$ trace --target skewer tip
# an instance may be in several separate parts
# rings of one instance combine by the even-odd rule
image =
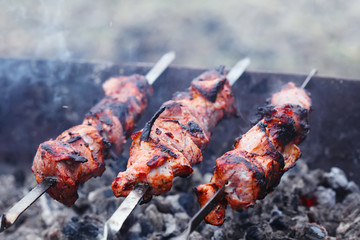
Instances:
[[[170,59],[175,59],[176,55],[176,52],[174,51],[170,51],[168,52],[163,56],[165,56]]]
[[[242,59],[236,63],[232,69],[228,72],[227,77],[228,80],[231,86],[235,83],[244,72],[251,62],[249,57],[245,57],[247,58]]]
[[[247,57],[242,60],[242,61],[246,63],[246,65],[248,65],[252,62],[251,61],[249,57]]]
[[[313,68],[308,75],[303,83],[302,82],[301,88],[304,89],[314,75],[316,75],[318,71],[316,68]]]
[[[153,67],[146,75],[146,79],[147,79],[149,84],[152,85],[156,80],[169,65],[175,59],[176,55],[174,51],[169,51],[171,52],[168,52],[161,57]]]

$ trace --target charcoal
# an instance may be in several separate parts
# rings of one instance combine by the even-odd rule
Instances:
[[[166,230],[165,231],[163,235],[165,238],[169,237],[173,237],[180,234],[181,233],[179,227],[177,226],[175,217],[171,214],[163,214],[164,220],[164,226]]]
[[[330,188],[326,188],[322,186],[319,186],[316,190],[314,194],[314,196],[316,199],[316,204],[321,205],[321,206],[330,208],[334,206],[336,203],[336,192]]]
[[[360,227],[360,220],[358,217],[354,222],[350,222],[342,223],[340,224],[336,231],[338,236],[342,239],[359,239],[360,237],[359,231]]]
[[[159,211],[159,212],[164,213],[175,213],[176,209],[175,210],[172,206],[172,202],[168,198],[161,196],[157,196],[159,197],[153,198],[153,202],[156,206]]]
[[[311,223],[313,224],[307,224],[304,229],[304,237],[302,238],[309,240],[324,240],[328,238],[328,236],[327,232],[324,227],[321,226],[317,224]]]
[[[223,229],[219,229],[215,231],[213,236],[212,236],[211,240],[221,240],[226,239],[226,237]]]
[[[161,196],[154,198],[154,203],[155,201],[156,206],[159,206],[160,211],[166,212],[166,213],[170,212],[174,213],[179,212],[183,212],[185,211],[183,207],[180,203],[179,198],[180,200],[180,195],[178,194],[174,195],[169,195],[165,197]]]
[[[360,226],[360,194],[356,192],[357,193],[352,193],[347,196],[344,200],[343,202],[343,206],[341,208],[342,211],[341,216],[341,221],[339,225],[336,230],[336,236],[338,236],[342,238],[343,239],[351,239],[351,238],[355,239],[360,238],[360,230],[359,232]]]
[[[248,240],[263,240],[267,239],[265,233],[257,226],[253,226],[249,227],[246,233],[246,235],[245,239]]]
[[[187,226],[188,221],[190,220],[188,215],[185,213],[175,213],[174,215],[170,214],[164,214],[164,222],[165,232],[161,234],[162,238],[167,239],[171,239],[179,235],[184,231]]]
[[[275,217],[270,220],[270,224],[273,229],[276,230],[286,230],[290,227],[289,223],[289,219],[282,215],[276,215]]]
[[[85,213],[91,206],[91,204],[88,200],[87,198],[79,198],[75,203],[73,206],[74,211],[78,214],[80,215]]]
[[[90,211],[100,215],[106,213],[105,218],[109,218],[112,214],[117,208],[121,203],[123,199],[117,199],[112,195],[111,197],[107,197],[109,196],[108,190],[109,192],[109,188],[100,188],[99,190],[90,192],[87,199],[91,208],[91,211],[89,208],[89,212]]]
[[[95,217],[93,217],[86,216],[83,218],[74,217],[63,227],[62,232],[63,233],[65,238],[70,240],[91,239],[97,239],[102,235],[103,231],[102,222],[97,220]]]
[[[176,225],[177,227],[177,231],[182,231],[178,233],[180,233],[186,229],[187,225],[188,227],[188,222],[190,221],[190,217],[185,213],[180,212],[175,214]],[[175,234],[176,237],[179,234]]]
[[[60,222],[54,224],[53,225],[45,230],[42,235],[43,235],[43,238],[46,239],[55,240],[64,239],[61,227],[60,226]]]
[[[199,232],[195,231],[190,235],[189,240],[204,240],[204,238]]]
[[[360,205],[360,193],[356,192],[352,193],[346,196],[346,197],[343,202],[345,206],[354,205]]]
[[[347,186],[347,190],[350,192],[360,192],[359,186],[354,182],[352,181],[350,181]]]
[[[179,200],[178,198],[179,203],[183,208],[186,212],[187,214],[192,215],[195,211],[194,207],[196,206],[195,204],[197,200],[195,195],[192,193],[180,193],[179,196]]]
[[[0,192],[0,197],[1,195],[0,202],[0,207],[3,208],[10,206],[11,203],[15,202],[20,198],[22,197],[21,191],[16,190],[22,188],[16,188],[16,183],[15,176],[11,175],[0,175],[0,187],[1,185]]]
[[[52,226],[54,223],[55,222],[64,217],[59,215],[61,215],[61,213],[56,206],[58,206],[49,196],[45,195],[39,199],[39,201],[41,208],[42,211],[41,212],[42,221],[47,225],[45,226]]]
[[[144,235],[146,235],[149,233],[156,232],[160,232],[162,231],[164,226],[164,222],[163,215],[159,213],[159,212],[154,204],[149,204],[149,206],[145,209],[144,216],[141,222],[140,223],[143,230]]]
[[[177,194],[178,192],[182,192],[193,193],[193,188],[188,186],[195,186],[200,184],[204,182],[204,178],[202,174],[200,173],[199,169],[195,167],[193,173],[189,176],[184,178],[178,177],[180,178],[174,178],[172,189],[170,190],[169,194]]]
[[[325,173],[324,176],[326,183],[332,188],[336,190],[339,189],[346,189],[347,185],[348,185],[348,181],[344,172],[340,169],[336,167],[332,167],[330,172],[329,173]]]
[[[17,186],[23,186],[25,182],[26,176],[25,171],[21,169],[16,169],[18,170],[15,170],[13,174],[15,178],[15,183],[16,181]]]
[[[213,226],[202,222],[191,235],[190,239],[200,240],[207,239],[299,239],[303,240],[314,239],[360,239],[360,194],[358,185],[348,179],[340,169],[334,168],[328,172],[318,169],[310,169],[304,161],[299,160],[295,167],[284,175],[279,185],[269,194],[264,199],[256,201],[255,205],[245,210],[236,211],[227,207],[225,223],[221,226]],[[109,185],[114,175],[114,171],[105,171],[101,178],[93,179],[81,186],[79,190],[79,198],[76,204],[70,208],[66,207],[50,198],[47,194],[41,198],[23,214],[16,224],[2,234],[5,239],[96,239],[101,237],[103,233],[103,223],[108,219],[125,198],[114,198]],[[119,239],[136,239],[140,240],[155,239],[171,239],[183,232],[186,228],[190,219],[199,208],[196,197],[192,191],[193,187],[209,180],[210,174],[203,175],[195,169],[197,176],[185,178],[177,178],[175,187],[167,194],[160,196],[155,196],[149,203],[137,206],[125,222],[118,236]],[[5,211],[34,185],[31,174],[26,176],[23,186],[19,185],[14,174],[0,175],[0,209]]]
[[[136,222],[138,223],[133,224],[133,225],[129,230],[126,237],[128,238],[126,239],[139,239],[141,236],[142,231],[140,223]]]
[[[217,237],[219,237],[214,234],[219,230],[223,230],[224,229],[218,226],[214,226],[207,224],[205,224],[205,225],[201,232],[205,239],[212,239]],[[223,234],[219,232],[218,234],[222,234],[220,235],[225,237],[222,239],[227,239],[226,235],[223,235]]]

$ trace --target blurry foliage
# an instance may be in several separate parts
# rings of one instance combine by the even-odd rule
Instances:
[[[194,67],[211,67],[223,64],[229,67],[242,57],[249,56],[252,60],[251,70],[267,70],[279,72],[297,72],[306,73],[313,67],[319,68],[320,74],[360,78],[360,70],[358,66],[360,59],[360,34],[357,27],[360,22],[360,2],[355,0],[343,1],[332,0],[278,1],[244,0],[217,1],[213,0],[183,1],[178,0],[168,1],[153,0],[119,1],[108,0],[102,1],[92,1],[78,0],[74,1],[54,0],[50,1],[40,0],[27,1],[23,0],[14,1],[4,0],[0,2],[0,58],[43,58],[69,60],[76,59],[113,61],[117,62],[128,61],[154,62],[165,51],[174,50],[179,54],[175,64]]]

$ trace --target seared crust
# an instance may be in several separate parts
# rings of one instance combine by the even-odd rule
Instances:
[[[107,156],[111,148],[117,155],[122,152],[125,141],[127,135],[130,135],[137,120],[146,107],[152,90],[144,77],[140,75],[134,75],[127,77],[111,78],[102,85],[106,95],[97,105],[92,108],[86,116],[82,124],[71,128],[65,131],[54,140],[50,140],[40,144],[33,162],[32,170],[38,183],[42,182],[45,177],[50,176],[57,176],[57,183],[47,191],[51,197],[68,206],[72,206],[78,197],[77,190],[78,186],[92,177],[96,177],[101,175],[105,168],[104,160]]]
[[[223,69],[219,71],[210,71],[203,74],[193,80],[188,92],[184,92],[176,93],[172,100],[165,102],[159,110],[154,116],[146,125],[144,129],[132,136],[133,141],[130,152],[127,168],[126,172],[120,172],[113,182],[112,186],[114,194],[118,197],[123,196],[127,196],[137,183],[148,183],[150,188],[146,194],[145,199],[150,199],[152,195],[159,195],[165,193],[171,189],[173,178],[177,176],[185,176],[190,175],[193,171],[191,165],[202,161],[202,155],[201,151],[209,144],[210,137],[213,130],[217,123],[225,116],[230,116],[236,113],[234,103],[234,99],[231,93],[231,88],[224,74]]]
[[[228,152],[217,159],[214,174],[210,183],[201,185],[196,188],[199,203],[202,206],[211,198],[220,187],[226,183],[224,200],[218,204],[216,208],[204,219],[209,223],[215,225],[219,225],[223,224],[225,217],[225,210],[228,203],[235,210],[245,209],[255,204],[255,200],[263,198],[277,186],[283,173],[293,166],[300,155],[300,149],[296,146],[305,139],[309,129],[308,120],[311,103],[311,99],[304,90],[296,87],[293,83],[289,83],[283,90],[273,95],[269,106],[260,109],[262,119],[245,134],[240,139],[236,141],[234,150]]]

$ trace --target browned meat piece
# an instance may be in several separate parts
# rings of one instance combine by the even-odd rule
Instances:
[[[159,195],[165,193],[171,189],[173,178],[177,176],[187,176],[193,172],[191,165],[202,161],[202,155],[201,151],[209,144],[209,140],[212,132],[217,123],[225,116],[231,116],[236,112],[234,104],[234,99],[231,93],[231,88],[224,74],[223,70],[218,71],[210,71],[203,74],[193,80],[188,92],[177,93],[172,100],[165,102],[152,119],[148,122],[143,130],[132,135],[133,141],[130,152],[127,168],[126,172],[120,172],[114,180],[112,185],[114,194],[118,197],[123,196],[127,196],[137,183],[148,183],[150,188],[143,199],[150,199],[152,195]]]
[[[215,193],[219,188],[225,184],[225,197],[209,215],[204,219],[209,223],[215,225],[220,225],[224,222],[227,203],[235,210],[245,209],[253,205],[257,199],[262,199],[277,186],[283,173],[293,166],[300,155],[300,149],[296,146],[304,140],[309,129],[308,124],[308,117],[311,105],[311,99],[303,89],[296,87],[293,83],[289,83],[286,88],[273,95],[269,106],[265,108],[261,109],[262,119],[236,142],[234,150],[228,152],[216,160],[214,175],[209,183],[198,186],[196,191],[200,205],[203,206]]]
[[[78,197],[77,190],[78,186],[92,177],[96,177],[101,175],[105,168],[104,160],[111,148],[117,154],[121,153],[125,142],[126,136],[130,135],[137,120],[146,107],[152,91],[152,89],[143,75],[134,75],[127,77],[112,78],[106,81],[103,85],[106,96],[96,105],[92,108],[86,116],[82,124],[71,128],[65,131],[54,140],[50,140],[42,143],[39,147],[34,159],[32,170],[38,183],[42,182],[45,177],[50,176],[57,176],[57,183],[47,190],[51,197],[68,206],[72,206]]]
[[[311,99],[304,89],[296,87],[295,83],[289,82],[286,87],[281,90],[280,92],[273,94],[272,98],[271,99],[270,104],[277,106],[285,105],[286,104],[298,105],[308,110],[311,108]]]
[[[106,96],[96,105],[88,113],[84,121],[85,122],[91,118],[96,118],[103,124],[108,124],[111,128],[113,123],[108,121],[109,116],[105,114],[108,110],[120,121],[126,137],[130,136],[137,121],[146,107],[152,92],[152,88],[148,83],[144,76],[136,74],[129,77],[112,78],[106,81],[103,86]]]

